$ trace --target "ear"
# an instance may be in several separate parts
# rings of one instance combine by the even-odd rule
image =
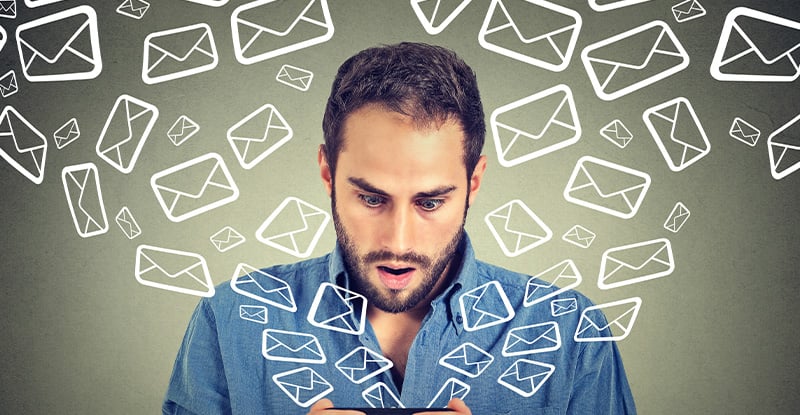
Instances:
[[[487,160],[485,155],[481,155],[474,169],[469,181],[470,193],[468,202],[471,207],[477,195],[481,185],[483,176],[487,165]]]
[[[327,192],[330,198],[332,193],[333,179],[331,170],[326,157],[326,149],[324,144],[320,144],[318,152],[318,162],[320,169],[320,175]]]

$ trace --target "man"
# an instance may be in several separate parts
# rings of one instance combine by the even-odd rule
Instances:
[[[461,414],[628,414],[636,411],[618,351],[614,342],[574,342],[581,312],[592,303],[574,290],[555,295],[547,300],[574,302],[577,311],[553,317],[549,301],[526,306],[526,288],[530,277],[477,261],[464,228],[467,211],[479,192],[487,160],[481,154],[485,134],[484,115],[473,71],[450,50],[422,44],[404,43],[364,50],[342,64],[334,81],[323,122],[325,141],[318,154],[321,178],[330,197],[337,240],[335,251],[321,258],[263,269],[219,287],[214,298],[202,300],[195,311],[178,355],[163,409],[166,414],[256,413],[261,414],[357,414],[330,408],[402,407],[411,408],[449,408]],[[268,306],[268,324],[262,325],[240,318],[240,306]],[[290,305],[268,299],[280,288]],[[557,288],[545,288],[543,295],[553,295]]]

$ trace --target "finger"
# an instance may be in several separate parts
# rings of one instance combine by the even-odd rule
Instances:
[[[315,403],[310,409],[308,415],[366,415],[362,412],[349,410],[335,410],[333,402],[327,398],[323,398]]]
[[[457,398],[452,398],[449,402],[447,407],[453,410],[459,414],[467,415],[471,415],[471,412],[468,406],[461,399]]]

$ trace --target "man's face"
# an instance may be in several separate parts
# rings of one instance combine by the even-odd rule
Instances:
[[[370,305],[389,312],[402,312],[427,303],[438,291],[463,234],[463,226],[467,208],[477,193],[485,164],[483,157],[468,181],[463,158],[463,132],[458,122],[449,121],[439,126],[419,128],[408,117],[374,105],[368,105],[350,114],[343,127],[344,146],[338,157],[334,178],[331,174],[322,150],[319,157],[322,176],[332,200],[333,217],[338,240],[344,251],[344,259],[355,289],[366,296]]]

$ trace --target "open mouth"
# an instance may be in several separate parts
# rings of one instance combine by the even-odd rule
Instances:
[[[414,270],[414,268],[400,268],[396,269],[388,267],[383,266],[379,266],[378,268],[383,271],[396,276],[402,275],[410,271]]]
[[[381,281],[386,288],[393,290],[402,290],[408,286],[416,269],[411,267],[395,268],[384,266],[378,266],[377,269]]]

